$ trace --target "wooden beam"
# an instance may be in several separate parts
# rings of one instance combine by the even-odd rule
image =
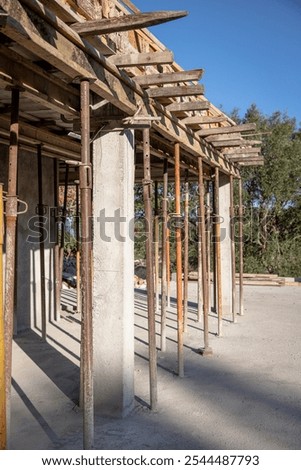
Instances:
[[[244,147],[246,148],[236,149],[228,149],[224,152],[223,153],[224,156],[230,157],[239,155],[244,154],[250,154],[257,153],[261,150],[260,149],[259,147],[251,148],[253,147]]]
[[[261,144],[261,141],[249,141],[241,139],[232,140],[228,139],[230,140],[227,140],[212,142],[211,143],[213,146],[218,148],[221,147],[238,147],[246,145],[254,145]]]
[[[210,107],[210,102],[208,101],[203,101],[199,100],[197,101],[190,101],[177,103],[173,103],[169,105],[166,106],[166,110],[170,112],[181,112],[203,110],[208,110]]]
[[[211,143],[219,141],[229,140],[233,140],[242,139],[242,135],[239,133],[234,133],[230,135],[226,134],[215,135],[206,137],[205,138],[206,142]],[[198,131],[196,131],[196,135],[198,135]]]
[[[139,29],[157,25],[184,17],[188,15],[188,11],[156,11],[158,12],[138,13],[116,17],[112,17],[108,19],[89,20],[82,23],[77,22],[71,25],[72,29],[82,36],[100,35],[126,31]]]
[[[192,86],[176,86],[152,88],[148,89],[147,93],[150,98],[171,97],[191,96],[200,95],[204,94],[204,85],[194,85]]]
[[[159,85],[175,83],[194,81],[199,81],[205,71],[202,69],[197,69],[195,70],[178,72],[170,73],[163,73],[144,75],[133,77],[133,80],[142,87],[146,88],[153,85]]]
[[[182,123],[186,125],[203,124],[219,123],[223,122],[227,122],[228,117],[224,116],[218,116],[214,117],[204,116],[191,116],[181,120]]]
[[[247,153],[242,155],[236,156],[228,156],[229,160],[232,162],[242,162],[248,160],[258,159],[260,156],[260,154],[259,153],[255,154],[249,154]]]
[[[165,51],[163,52],[137,53],[123,54],[117,54],[109,58],[108,61],[118,67],[131,67],[148,65],[167,64],[172,64],[174,60],[172,51]]]
[[[203,137],[213,135],[223,134],[227,134],[245,131],[251,131],[256,130],[256,124],[254,123],[248,123],[250,124],[245,124],[234,126],[226,126],[218,128],[213,128],[203,129],[197,132],[198,135]]]
[[[263,166],[264,164],[264,160],[262,159],[260,159],[258,160],[242,162],[239,162],[239,165],[242,166]]]

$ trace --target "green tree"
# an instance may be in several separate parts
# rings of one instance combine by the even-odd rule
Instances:
[[[300,189],[301,183],[301,143],[300,132],[296,132],[296,121],[277,111],[270,116],[264,116],[254,104],[248,110],[241,122],[256,122],[258,131],[262,133],[260,137],[262,141],[262,152],[265,162],[264,166],[242,168],[242,175],[244,183],[245,223],[245,270],[251,272],[261,272],[276,273],[283,276],[301,276],[301,219],[300,215],[301,195]]]

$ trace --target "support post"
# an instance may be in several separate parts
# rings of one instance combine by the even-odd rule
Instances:
[[[40,271],[41,293],[41,320],[42,340],[46,342],[47,341],[46,322],[46,308],[45,275],[45,246],[44,235],[43,230],[40,230],[39,242],[40,258]],[[38,176],[38,207],[39,223],[40,229],[43,225],[44,212],[43,199],[43,187],[42,164],[42,147],[40,143],[37,149]]]
[[[7,415],[7,439],[9,448],[10,428],[11,391],[12,357],[12,346],[13,330],[15,287],[15,270],[16,248],[17,207],[17,180],[18,158],[19,130],[19,99],[20,91],[16,88],[12,88],[11,111],[10,138],[9,154],[8,185],[6,208],[6,253],[5,276],[5,305],[4,309],[5,321],[5,339],[6,361],[6,393]]]
[[[81,290],[80,267],[80,218],[79,195],[79,183],[80,182],[76,181],[76,228],[76,261],[76,277],[77,299],[77,312],[81,314]]]
[[[6,381],[5,362],[6,357],[5,350],[4,323],[3,295],[3,239],[4,235],[3,206],[3,186],[4,185],[0,184],[0,450],[6,450],[6,433],[7,435],[6,426]]]
[[[208,315],[210,315],[211,309],[211,209],[210,186],[210,181],[207,182],[206,195],[206,235],[207,269],[207,279],[208,299]]]
[[[60,288],[61,282],[60,277],[61,273],[60,266],[60,256],[59,233],[59,193],[58,195],[59,187],[59,163],[57,159],[54,159],[53,163],[54,165],[54,195],[55,217],[55,237],[54,260],[55,282],[55,321],[60,321],[61,292]]]
[[[201,222],[202,217],[200,213],[201,209],[201,205],[200,203],[201,199],[200,172],[198,175],[199,180],[198,181],[198,191],[199,197],[198,212],[197,210],[198,216],[198,222],[197,226],[198,232],[198,268],[197,289],[198,307],[197,316],[198,322],[202,322],[203,313],[204,293],[203,289],[204,285],[203,280],[203,264],[205,261],[202,256],[202,244],[201,242],[202,238],[201,229],[202,231]]]
[[[183,310],[182,287],[182,251],[181,228],[181,215],[180,192],[180,144],[176,142],[175,147],[175,213],[177,218],[175,231],[176,239],[176,268],[177,290],[177,309],[178,331],[178,373],[179,377],[184,377],[184,361],[183,338]]]
[[[215,187],[214,196],[215,202],[214,206],[215,216],[215,225],[214,223],[215,231],[215,243],[216,261],[215,259],[216,267],[216,293],[217,303],[218,325],[218,337],[222,336],[222,289],[221,266],[221,221],[220,214],[219,191],[219,168],[215,167]]]
[[[159,217],[158,194],[158,183],[159,182],[155,181],[155,200],[154,223],[154,244],[155,278],[155,310],[156,314],[159,314]]]
[[[92,216],[91,212],[92,180],[92,173],[90,153],[90,88],[88,80],[82,80],[80,84],[81,114],[81,150],[80,183],[82,225],[81,262],[82,298],[82,339],[83,345],[82,349],[83,357],[83,435],[84,449],[88,450],[93,448],[94,442],[94,413],[93,390],[93,336],[92,313],[92,246],[91,220]]]
[[[231,249],[232,281],[232,299],[231,303],[232,307],[232,319],[233,323],[236,323],[236,283],[235,248],[235,228],[234,205],[234,180],[233,175],[230,175],[230,227],[231,245]]]
[[[185,177],[185,188],[184,195],[185,193],[184,206],[184,264],[184,268],[183,291],[184,313],[184,332],[187,332],[188,322],[188,282],[189,260],[189,189],[188,174],[188,170],[186,170]]]
[[[168,214],[167,217],[167,222],[166,241],[166,266],[167,272],[166,270],[167,284],[167,307],[170,308],[171,303],[171,299],[170,280],[171,282],[170,275],[170,229],[168,226]],[[167,206],[168,208],[168,203]]]
[[[198,174],[199,178],[198,182],[199,190],[199,204],[198,225],[199,243],[201,246],[202,272],[202,280],[203,302],[203,313],[204,335],[204,348],[200,351],[202,355],[207,356],[212,354],[212,350],[209,346],[209,327],[208,304],[208,282],[207,278],[208,274],[207,269],[206,236],[206,222],[205,203],[204,201],[205,197],[205,193],[203,171],[203,164],[202,159],[200,156],[198,159],[198,167],[199,171]]]
[[[146,245],[147,282],[148,317],[149,352],[149,365],[150,387],[150,406],[152,410],[156,410],[157,406],[157,357],[156,342],[155,319],[154,290],[153,254],[153,227],[151,198],[152,188],[151,174],[150,153],[150,136],[149,129],[143,129],[143,153],[144,173],[143,188],[144,202],[146,225],[147,223],[146,232],[147,236]]]
[[[244,315],[244,310],[243,289],[243,272],[244,268],[243,251],[243,201],[242,184],[242,180],[240,177],[238,181],[239,183],[239,267],[239,313],[241,316]]]
[[[164,352],[166,351],[166,318],[167,296],[167,202],[168,180],[168,160],[164,158],[163,179],[163,189],[162,212],[162,260],[161,283],[161,351]]]

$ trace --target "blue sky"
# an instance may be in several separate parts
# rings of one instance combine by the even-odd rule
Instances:
[[[152,32],[170,49],[174,52],[175,59],[184,69],[205,68],[205,73],[201,82],[205,85],[205,96],[216,106],[222,105],[227,113],[237,106],[242,116],[251,103],[256,103],[262,112],[267,115],[279,110],[297,119],[297,125],[301,125],[301,0],[133,0],[134,4],[144,12],[158,10],[186,10],[190,13],[188,17],[152,28]]]

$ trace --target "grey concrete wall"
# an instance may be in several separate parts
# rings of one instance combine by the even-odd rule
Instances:
[[[37,155],[20,149],[18,163],[18,198],[28,203],[28,211],[18,216],[17,227],[16,277],[15,304],[15,333],[34,327],[41,329],[41,295],[40,272],[40,256],[38,240],[39,230],[37,226],[38,218],[36,212],[38,198]],[[53,317],[54,305],[53,262],[53,245],[51,237],[54,221],[50,215],[50,210],[53,206],[53,190],[54,186],[53,165],[53,160],[48,158],[42,158],[42,165],[43,183],[44,189],[43,196],[47,211],[45,215],[45,223],[44,227],[48,234],[45,238],[45,267],[46,289],[46,311],[48,321]],[[7,159],[8,147],[2,146],[0,150],[1,161],[0,170],[0,181],[5,183],[4,189],[7,189]],[[19,205],[19,210],[23,210],[25,206]]]
[[[94,347],[95,408],[96,412],[106,415],[119,417],[124,415],[131,409],[134,399],[134,290],[133,286],[134,266],[134,243],[133,239],[134,197],[134,139],[132,131],[127,131],[123,134],[111,133],[103,135],[96,140],[93,147],[94,182],[93,197],[94,230],[93,249],[94,273],[93,296]]]
[[[222,297],[223,315],[230,315],[232,312],[232,276],[231,253],[230,212],[230,179],[228,175],[220,173],[220,187],[219,191],[220,211],[220,215],[222,219],[221,228],[221,264],[222,286]]]

